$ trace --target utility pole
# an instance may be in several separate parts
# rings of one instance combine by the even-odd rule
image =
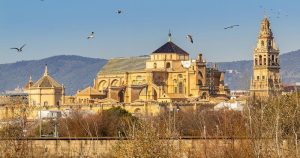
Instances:
[[[57,125],[58,121],[57,123],[57,118],[54,118],[54,137],[57,138],[58,136]]]

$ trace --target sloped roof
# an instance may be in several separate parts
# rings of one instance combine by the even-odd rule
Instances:
[[[39,87],[44,87],[44,88],[48,87],[52,87],[56,88],[61,87],[63,86],[61,85],[54,79],[50,76],[49,75],[45,75],[43,76],[35,83],[34,83],[32,87],[38,88]]]
[[[169,41],[153,52],[153,54],[158,53],[174,53],[178,54],[189,55],[188,53],[181,48],[175,44],[173,42]]]
[[[78,92],[77,95],[101,95],[101,93],[97,90],[92,87],[88,86],[90,87],[88,87],[83,90]]]
[[[30,87],[34,84],[31,82],[27,82],[29,83],[25,84],[24,88],[23,86],[24,90],[28,90],[29,88]]]
[[[137,71],[144,71],[146,67],[146,61],[150,59],[150,57],[148,56],[142,56],[138,57],[122,58],[114,58],[108,61],[98,73],[98,75],[107,74],[117,73],[121,73]]]

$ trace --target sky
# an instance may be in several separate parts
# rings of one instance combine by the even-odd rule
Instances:
[[[26,60],[34,60],[59,55],[78,55],[88,57],[108,59],[116,57],[122,57],[148,55],[166,42],[169,28],[172,34],[172,41],[185,50],[189,52],[191,57],[195,58],[199,52],[203,52],[205,60],[213,62],[245,60],[252,59],[252,52],[255,47],[261,20],[266,15],[270,16],[271,26],[278,46],[283,53],[300,49],[300,21],[299,0],[174,0],[43,0],[0,0],[0,64]],[[26,44],[21,54],[9,48],[21,46]],[[194,44],[189,43],[185,37],[188,33],[194,37]],[[92,31],[97,35],[93,40],[85,39]],[[225,30],[224,27],[236,24],[241,26]],[[115,12],[120,9],[124,12],[119,15]],[[280,18],[275,17],[280,11]]]

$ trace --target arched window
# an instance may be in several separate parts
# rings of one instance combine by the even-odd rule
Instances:
[[[115,79],[111,82],[111,86],[118,86],[118,81],[119,80]]]
[[[270,40],[268,40],[268,47],[269,49],[272,45],[272,41]]]
[[[171,65],[168,61],[166,64],[166,68],[170,68],[171,66]]]
[[[183,92],[183,83],[181,82],[179,82],[179,93],[182,94]]]
[[[157,68],[157,64],[155,62],[153,65],[154,70],[155,69]]]
[[[207,93],[205,92],[203,92],[201,96],[201,99],[206,99],[207,97]]]
[[[261,47],[264,47],[264,41],[261,41]]]
[[[255,65],[258,65],[258,60],[259,59],[255,58]]]
[[[98,90],[105,90],[107,87],[108,86],[107,81],[103,80],[99,82],[98,86]]]
[[[198,80],[198,85],[200,86],[204,85],[203,84],[201,80]]]
[[[262,56],[260,54],[259,59],[259,65],[262,65]]]
[[[266,61],[267,62],[265,57],[264,59],[264,65],[267,65]]]
[[[123,103],[125,98],[124,99],[125,94],[124,96],[125,92],[125,89],[124,89],[120,91],[119,90],[118,96],[120,104],[121,103]]]
[[[48,106],[48,102],[46,100],[44,103],[44,106]]]

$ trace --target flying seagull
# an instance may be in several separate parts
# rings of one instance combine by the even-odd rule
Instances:
[[[25,47],[26,44],[25,44],[19,48],[10,48],[13,49],[17,50],[17,52],[22,52],[24,47]]]
[[[95,38],[95,34],[96,33],[92,32],[91,33],[87,38],[87,39],[91,39]]]
[[[193,43],[193,39],[191,35],[188,34],[186,37],[191,43]]]
[[[240,25],[232,25],[224,28],[225,29],[231,29]]]
[[[115,13],[120,14],[122,13],[122,10],[116,10],[118,11]]]

